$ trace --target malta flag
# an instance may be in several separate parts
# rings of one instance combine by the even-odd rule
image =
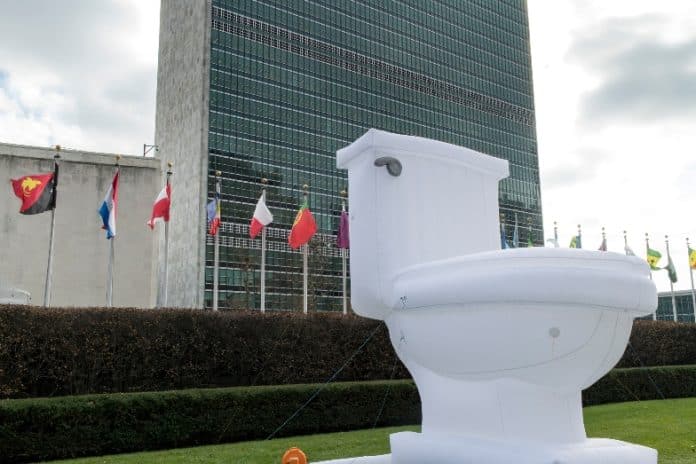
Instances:
[[[159,221],[169,222],[170,210],[171,188],[168,181],[166,185],[162,190],[157,197],[153,205],[151,217],[147,224],[152,229],[154,229],[155,223]]]
[[[105,196],[104,200],[99,209],[98,212],[102,219],[103,223],[102,227],[106,232],[106,238],[109,239],[113,238],[116,234],[116,218],[118,198],[118,190],[119,170],[117,169],[113,179]]]
[[[256,237],[262,230],[262,229],[273,221],[273,216],[266,205],[264,195],[262,194],[258,201],[250,224],[249,233],[252,239]]]
[[[22,202],[19,213],[29,215],[42,213],[55,208],[56,203],[58,176],[58,164],[54,163],[54,173],[30,175],[11,180],[13,188],[15,194]]]
[[[288,242],[291,248],[296,249],[307,243],[316,232],[317,230],[317,225],[308,207],[306,198],[303,204],[297,214],[288,238]]]

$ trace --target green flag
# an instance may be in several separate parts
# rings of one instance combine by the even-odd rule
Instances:
[[[527,246],[530,247],[534,247],[533,239],[533,235],[531,225],[528,230],[528,237]]]
[[[647,261],[650,266],[651,270],[658,270],[662,269],[658,266],[659,260],[660,260],[662,255],[659,251],[648,248],[647,249]]]
[[[670,255],[668,253],[668,265],[664,268],[668,271],[669,278],[672,283],[676,283],[677,281],[677,276],[675,268]]]

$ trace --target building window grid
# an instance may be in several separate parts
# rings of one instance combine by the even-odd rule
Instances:
[[[329,45],[332,54],[323,54],[241,28],[217,21],[213,21],[213,27],[217,29],[244,37],[270,46],[292,52],[302,56],[310,57],[356,73],[361,73],[367,76],[458,103],[530,126],[534,125],[534,117],[533,112],[522,107],[510,104],[499,99],[486,96],[443,81],[439,81],[377,60],[370,59],[375,67],[368,67],[356,64],[339,57],[343,55],[351,56],[352,52]],[[394,77],[395,74],[403,77]]]
[[[231,282],[221,279],[222,287],[221,296],[231,302],[233,307],[236,301],[243,307],[253,307],[255,303],[249,301],[254,298],[253,291],[249,291],[249,278],[252,283],[257,283],[258,275],[258,270],[254,271],[253,266],[249,267],[249,257],[253,257],[258,250],[251,250],[224,246],[224,252],[228,258],[226,262],[233,267],[225,266],[225,272],[232,271],[235,281]],[[281,271],[272,271],[273,279],[278,279],[276,283],[281,292],[277,292],[271,289],[267,297],[270,305],[277,309],[287,309],[287,296],[295,298],[299,296],[299,288],[295,285],[288,285],[297,274],[299,263],[298,257],[288,260],[283,257],[272,256],[280,253],[272,250],[269,254],[269,262],[275,263]],[[305,145],[310,153],[316,148],[320,156],[310,157],[310,165],[317,165],[323,157],[331,156],[336,147],[324,137],[317,137],[318,141],[311,144],[302,138],[307,136],[320,127],[330,134],[334,134],[334,124],[336,129],[335,135],[339,136],[346,131],[342,131],[343,121],[336,121],[329,117],[324,117],[321,123],[310,123],[309,131],[304,131],[303,136],[294,141],[300,146]],[[224,117],[218,122],[221,126],[221,133],[211,133],[211,144],[216,143],[223,144],[219,148],[226,152],[219,155],[211,154],[211,162],[230,156],[236,157],[242,153],[237,153],[238,142],[243,143],[240,138],[236,136],[238,120],[232,120]],[[336,283],[327,285],[328,290],[316,289],[314,296],[318,308],[335,309],[340,306],[340,294],[336,295]],[[328,202],[320,201],[322,210],[330,212],[324,215],[330,220],[326,224],[334,224],[324,228],[325,231],[334,226],[338,215],[333,214],[340,203],[340,198],[330,194],[325,196]],[[336,280],[336,257],[327,257],[328,261],[317,267],[318,271],[317,278],[321,279]],[[266,143],[261,150],[261,165],[269,163],[268,169],[273,169],[272,165],[279,163],[273,160],[275,148]],[[540,213],[529,214],[533,219],[538,217],[538,221],[534,220],[533,232],[538,240],[544,239],[538,236],[541,231],[537,224],[541,225]],[[272,118],[267,122],[262,123],[264,139],[274,131],[274,127]],[[275,59],[280,56],[281,50],[264,50],[265,59]],[[206,297],[209,302],[212,295],[209,290],[211,282],[209,267],[206,271]],[[255,193],[245,195],[250,200],[248,205],[243,205],[251,211],[256,200]],[[328,185],[338,186],[344,179],[331,178],[331,176],[327,176]],[[288,193],[287,197],[293,197],[297,192],[295,187],[283,187]],[[208,244],[207,257],[212,259],[210,244]],[[501,211],[505,210],[507,202],[501,200]],[[256,166],[255,162],[249,159],[253,156],[245,155],[245,159]],[[245,282],[240,286],[239,276],[244,276]],[[406,95],[406,90],[402,89],[398,93],[402,95]],[[531,149],[535,151],[536,145],[532,140]],[[513,200],[511,204],[514,209],[518,207]],[[322,238],[322,245],[326,245],[326,238]],[[287,246],[284,241],[276,246]],[[227,232],[223,229],[220,233],[224,236]],[[313,65],[313,71],[317,72],[317,68]],[[240,197],[244,196],[240,187]],[[526,195],[513,195],[520,198]],[[317,199],[322,195],[316,193]],[[250,143],[258,144],[257,140]],[[319,252],[318,256],[326,255]],[[501,193],[506,189],[501,188]],[[290,172],[296,172],[293,168]],[[295,211],[289,211],[292,215]],[[232,62],[226,59],[227,63]],[[528,191],[529,187],[523,190]],[[283,184],[288,184],[284,180]],[[210,265],[211,261],[206,264]],[[527,177],[526,173],[523,177]]]
[[[396,38],[402,41],[406,40],[417,48],[423,45],[433,47],[431,51],[438,50],[440,46],[451,43],[456,46],[449,51],[454,53],[462,47],[468,47],[476,49],[480,54],[489,53],[488,59],[497,60],[502,57],[493,54],[471,42],[464,42],[453,36],[448,37],[438,32],[434,22],[427,24],[418,24],[418,20],[424,17],[430,19],[435,18],[434,14],[427,12],[424,8],[416,9],[413,18],[393,16],[397,20],[390,25],[370,22],[375,18],[381,18],[385,13],[390,14],[383,8],[378,9],[373,6],[362,1],[355,1],[351,0],[347,6],[361,5],[372,12],[359,15],[357,9],[350,12],[336,8],[343,3],[334,1],[326,5],[321,5],[313,1],[306,1],[301,5],[311,5],[328,10],[328,14],[317,11],[315,15],[306,9],[300,12],[297,5],[284,5],[282,11],[278,6],[262,1],[258,2],[275,11],[281,11],[287,15],[292,10],[298,19],[303,19],[309,16],[325,27],[330,27],[357,40],[371,31],[382,33],[386,31],[392,32]],[[458,24],[460,31],[475,34],[477,39],[483,39],[505,47],[502,51],[509,52],[511,55],[504,55],[502,59],[506,59],[513,65],[524,66],[522,57],[529,53],[528,49],[518,49],[507,43],[496,41],[483,33],[492,29],[490,24],[486,23],[484,28],[478,24],[467,24],[463,22]],[[321,19],[330,18],[334,12],[340,13],[342,20],[355,21],[363,36],[352,33],[344,25],[321,23]],[[421,40],[417,41],[409,38],[418,34],[421,38],[435,37],[436,41],[432,44],[426,44]],[[373,37],[372,43],[378,47],[385,42],[393,42],[387,37]],[[411,27],[416,26],[419,30],[396,30],[392,27],[405,23]],[[454,10],[464,19],[475,23],[478,19],[458,10]],[[448,17],[449,21],[454,21],[458,18],[456,14]],[[488,66],[487,62],[481,62],[481,66]],[[244,10],[238,6],[234,9]],[[362,22],[366,27],[360,28]],[[509,58],[516,57],[515,61]]]
[[[458,70],[476,81],[483,83],[489,82],[494,77],[498,79],[505,76],[506,72],[491,67],[484,63],[477,63],[474,67]],[[444,63],[451,67],[443,68],[445,73],[450,73],[453,65],[459,62],[454,50],[448,52],[450,60],[431,61],[427,54],[417,58],[425,61],[420,69],[429,69],[433,66],[440,66]],[[262,27],[267,23],[250,18],[246,21],[242,21],[241,24],[258,29],[266,34],[278,35],[278,29],[284,29],[273,26]],[[213,10],[213,18],[221,18],[226,21],[239,22],[239,18],[248,18],[243,15],[223,10]],[[287,31],[279,33],[284,40],[293,40],[298,36],[303,36],[302,40],[308,46],[318,39],[310,38],[303,34]],[[518,96],[531,102],[531,87],[525,87],[523,92],[518,88],[499,85],[506,90]],[[384,39],[375,46],[393,50],[398,53],[389,53],[385,55],[402,58],[404,54],[408,57],[416,58],[406,50],[397,50],[384,44],[389,40]],[[519,75],[509,74],[509,77],[516,80],[522,85],[524,76],[529,75],[530,70],[520,70]],[[332,35],[327,34],[319,42],[329,45]],[[435,48],[431,51],[430,56],[445,52],[440,48]],[[480,69],[485,69],[488,74],[480,75],[474,73]],[[462,80],[450,76],[449,81],[458,82]],[[368,40],[362,37],[353,36],[357,40]],[[344,46],[333,45],[334,47],[345,48]],[[467,44],[461,44],[462,47],[467,47]],[[468,62],[463,60],[462,65]],[[373,56],[379,55],[374,52]]]
[[[518,151],[523,157],[525,152],[516,149],[514,147],[524,143],[531,142],[528,138],[500,130],[492,127],[480,125],[481,128],[494,133],[495,140],[499,140],[507,143],[494,143],[503,150]],[[278,105],[274,105],[271,101],[265,101],[259,98],[255,95],[241,93],[235,94],[214,88],[211,88],[211,94],[215,95],[217,92],[242,99],[247,98],[265,104],[269,104],[275,106],[284,110],[288,109],[292,111],[307,114],[311,114],[301,110],[299,106],[288,104],[283,108]],[[353,120],[335,118],[331,118],[329,113],[318,115],[318,116],[337,125],[339,124],[351,126],[357,128],[363,127],[357,124],[357,118]],[[227,107],[235,107],[232,105],[221,105],[211,98],[211,112],[225,116],[231,116],[234,112],[224,112]],[[311,96],[305,92],[297,91],[306,95],[318,103],[313,107],[318,109],[325,107],[324,103],[328,103],[328,99],[318,95]],[[401,116],[400,121],[434,130],[438,127],[420,123],[416,120]],[[367,108],[361,109],[364,118],[365,113],[371,113],[376,117],[381,117],[394,119],[394,116],[383,113],[378,113]],[[440,124],[440,127],[450,127],[449,131],[459,132],[452,126],[459,121],[455,116],[445,115],[452,124]],[[415,111],[422,110],[435,115],[434,111],[427,109],[413,107],[410,103],[408,106]],[[360,109],[354,105],[346,104],[355,110]],[[480,141],[490,140],[491,138],[482,137]],[[401,114],[412,114],[408,111],[401,111]],[[318,114],[316,111],[311,113],[312,117]],[[210,126],[214,128],[216,123],[214,121]],[[479,125],[478,123],[472,121],[472,124]],[[512,157],[511,162],[515,162],[514,157]],[[341,101],[341,99],[335,99],[335,101]],[[350,139],[344,138],[344,142]],[[260,85],[262,81],[257,81]],[[342,135],[334,133],[332,135]]]

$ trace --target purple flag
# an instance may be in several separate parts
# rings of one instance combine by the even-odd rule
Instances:
[[[342,211],[340,219],[339,227],[337,237],[337,248],[349,249],[349,227],[348,214],[346,211]]]

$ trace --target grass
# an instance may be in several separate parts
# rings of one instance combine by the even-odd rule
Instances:
[[[311,462],[344,457],[389,453],[388,434],[406,430],[419,430],[417,426],[410,427],[388,428],[277,439],[270,441],[258,441],[151,452],[60,461],[64,464],[214,464],[242,463],[247,464],[270,464],[279,463],[283,452],[291,446],[298,446],[306,452]],[[589,437],[610,437],[659,449],[659,464],[693,464],[696,460],[696,398],[687,399],[623,403],[589,407],[584,410],[586,428]]]
[[[687,399],[649,401],[611,404],[586,408],[584,415],[588,436],[614,438],[658,449],[660,464],[696,464],[696,397]]]

